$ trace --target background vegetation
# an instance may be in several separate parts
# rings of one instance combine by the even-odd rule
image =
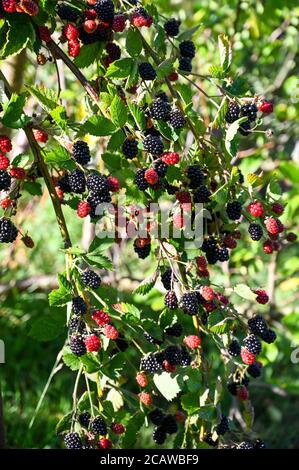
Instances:
[[[20,243],[15,246],[1,249],[0,314],[1,321],[0,336],[6,343],[6,364],[0,366],[7,445],[12,448],[44,447],[59,448],[62,440],[56,438],[54,430],[56,423],[70,408],[74,376],[68,369],[62,368],[55,375],[33,425],[29,426],[41,395],[58,353],[63,345],[65,336],[63,309],[49,309],[47,295],[55,283],[55,274],[63,269],[64,257],[57,250],[60,240],[52,208],[46,190],[40,204],[31,196],[24,201],[18,216],[35,240],[35,248],[29,251]],[[272,139],[263,134],[245,139],[239,157],[244,173],[274,171],[283,188],[288,205],[281,220],[294,231],[299,214],[299,143],[295,141],[298,124],[298,37],[299,7],[295,0],[242,1],[224,0],[219,1],[207,0],[159,0],[159,7],[166,16],[179,16],[188,28],[202,23],[194,37],[197,48],[197,67],[201,74],[207,74],[217,52],[217,35],[223,32],[233,39],[234,47],[233,71],[238,71],[241,79],[249,82],[253,93],[261,94],[274,102],[275,110],[271,118]],[[278,342],[264,347],[261,359],[265,366],[264,379],[255,381],[251,390],[251,396],[256,412],[255,430],[266,440],[270,448],[298,448],[299,398],[299,365],[291,362],[291,353],[299,346],[298,311],[299,262],[298,243],[291,245],[273,258],[269,266],[264,264],[264,256],[241,243],[232,256],[230,272],[222,272],[220,267],[215,268],[217,275],[215,283],[249,283],[252,278],[273,293],[272,302],[262,308],[266,315],[271,316],[278,335]],[[122,251],[123,265],[110,281],[121,288],[108,294],[116,301],[121,290],[122,299],[151,310],[154,318],[161,307],[162,297],[155,289],[146,297],[131,296],[132,287],[151,271],[151,260],[142,263]],[[27,54],[0,66],[10,72],[10,80],[18,89],[22,84],[44,83],[48,88],[56,86],[54,65],[50,63],[36,69],[35,55]],[[65,84],[62,96],[67,100],[69,113],[77,119],[82,119],[81,97],[78,84],[68,71],[64,70]],[[91,229],[85,224],[82,236],[82,224],[67,207],[65,213],[74,241],[86,243],[86,234]],[[206,120],[209,115],[209,104],[201,94],[197,102],[198,111]],[[38,323],[46,318],[52,341],[43,341]],[[147,447],[147,435],[141,432],[142,437],[135,447]],[[208,84],[199,81],[198,85],[211,94]],[[21,135],[14,135],[20,147],[24,146]],[[216,353],[213,366],[217,375],[218,360]],[[251,304],[242,304],[239,309],[251,309]],[[271,120],[265,119],[265,130]],[[112,252],[116,260],[120,253]]]

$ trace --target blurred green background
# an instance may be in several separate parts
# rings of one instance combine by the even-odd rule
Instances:
[[[52,275],[64,269],[64,255],[58,250],[60,239],[50,203],[45,193],[40,203],[33,196],[22,201],[23,213],[19,214],[23,226],[34,238],[35,248],[29,251],[20,242],[14,249],[1,247],[0,317],[1,321],[0,337],[6,342],[6,364],[0,366],[7,446],[13,448],[54,448],[62,446],[55,434],[54,429],[57,422],[70,408],[74,374],[64,367],[55,375],[33,426],[29,429],[29,424],[58,353],[65,341],[64,309],[49,309],[47,298],[47,286],[55,281]],[[299,7],[296,0],[239,1],[187,0],[159,0],[159,9],[167,16],[179,16],[185,29],[201,24],[194,37],[197,49],[196,66],[200,74],[207,74],[209,66],[218,63],[217,36],[223,32],[233,39],[233,61],[232,72],[250,83],[252,93],[263,95],[274,102],[275,108],[274,114],[264,120],[264,129],[271,128],[273,136],[270,140],[263,133],[243,140],[239,162],[243,172],[274,172],[284,191],[283,199],[287,205],[282,221],[297,234],[299,206],[299,143],[295,136],[298,125],[298,39]],[[291,353],[299,347],[298,312],[299,260],[298,243],[289,246],[272,258],[263,255],[253,243],[250,249],[241,243],[231,259],[229,277],[218,268],[213,268],[214,283],[251,283],[275,290],[271,305],[258,308],[272,323],[278,335],[278,342],[264,348],[261,359],[265,366],[263,377],[255,381],[250,390],[256,417],[254,428],[271,448],[299,448],[299,363],[291,363]],[[151,311],[154,318],[162,306],[162,298],[158,290],[153,290],[148,297],[130,296],[132,283],[151,273],[151,261],[140,264],[132,254],[131,248],[122,253],[123,263],[117,275],[118,280],[123,277],[122,299],[137,303]],[[55,73],[53,63],[36,69],[34,56],[29,54],[21,63],[14,64],[25,83],[40,82],[50,87],[55,85]],[[82,119],[81,97],[78,83],[65,71],[66,88],[62,96],[66,99],[68,112],[77,119]],[[82,224],[67,207],[65,211],[73,239],[79,243],[82,238]],[[39,322],[46,317],[53,341],[40,342]],[[197,108],[200,114],[207,115],[212,111],[200,96]],[[209,83],[197,81],[211,95],[215,90]],[[148,447],[146,434],[135,446]],[[215,376],[221,366],[216,354],[214,360]],[[114,301],[119,299],[117,292],[113,290],[110,294]],[[242,303],[239,308],[244,311],[253,307]],[[30,278],[29,287],[23,281]]]

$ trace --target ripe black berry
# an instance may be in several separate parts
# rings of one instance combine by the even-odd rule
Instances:
[[[248,366],[247,371],[248,374],[254,378],[256,378],[260,376],[261,374],[261,365],[257,362],[254,363]]]
[[[93,173],[88,176],[86,181],[86,185],[89,190],[94,192],[97,193],[104,193],[109,191],[109,185],[108,187],[107,177],[98,173]]]
[[[171,434],[175,434],[178,430],[178,428],[177,423],[175,419],[172,415],[166,415],[163,421],[163,426],[165,429],[166,433]]]
[[[210,190],[206,187],[208,186],[200,185],[197,190],[194,194],[194,202],[197,203],[205,203],[209,202],[211,194]]]
[[[253,442],[254,449],[265,449],[266,447],[266,445],[264,441],[260,439],[256,439],[254,443]]]
[[[245,136],[249,135],[251,127],[249,122],[247,121],[242,123],[241,122],[239,129],[240,134]]]
[[[234,200],[236,201],[232,201],[227,204],[226,211],[228,218],[232,220],[236,220],[240,219],[241,215],[241,211],[242,207],[240,203],[241,202]]]
[[[261,339],[267,343],[269,344],[273,343],[276,339],[276,334],[273,330],[269,329],[267,331],[262,334],[261,335]]]
[[[232,123],[238,119],[239,118],[240,108],[238,104],[236,102],[232,101],[229,103],[229,107],[226,116],[226,120],[228,123]]]
[[[159,426],[153,431],[153,435],[152,436],[155,443],[160,445],[164,443],[166,438],[166,432],[164,427],[163,426]]]
[[[85,142],[80,140],[76,142],[75,142],[73,146],[72,153],[73,158],[81,165],[85,165],[89,162],[91,158],[88,144]]]
[[[166,290],[170,290],[171,289],[172,271],[169,267],[162,275],[161,273],[161,281],[163,285],[163,286]]]
[[[137,238],[134,242],[134,250],[137,254],[140,259],[144,259],[149,256],[151,249],[151,244],[149,243],[143,246],[139,246],[138,244],[138,240]]]
[[[79,10],[76,9],[69,6],[69,5],[63,3],[59,3],[57,7],[57,13],[59,17],[63,20],[74,22],[79,18],[80,14]]]
[[[86,352],[86,347],[82,337],[78,334],[73,334],[70,338],[70,348],[73,354],[77,356],[81,356],[85,354]]]
[[[215,256],[217,256],[218,261],[223,262],[228,261],[229,259],[229,250],[225,247],[219,248],[221,247],[217,247],[215,251]]]
[[[75,315],[80,316],[85,314],[87,309],[87,306],[85,302],[82,297],[78,296],[72,299],[72,310]]]
[[[180,300],[180,306],[184,311],[186,313],[190,315],[194,315],[199,312],[198,311],[199,306],[198,303],[198,299],[196,293],[197,292],[188,292],[184,294],[183,294]]]
[[[153,373],[160,371],[163,369],[163,361],[164,359],[163,354],[159,353],[151,353],[141,359],[140,368],[140,369],[148,372]]]
[[[256,120],[257,113],[258,109],[256,105],[253,103],[249,104],[241,105],[241,114],[242,118],[244,116],[248,117],[249,122],[252,122]]]
[[[164,352],[165,359],[169,362],[169,364],[173,366],[178,365],[180,364],[182,357],[181,349],[177,346],[175,345],[171,345],[166,348]]]
[[[177,297],[174,291],[168,291],[165,296],[164,300],[165,306],[172,310],[176,309],[178,306],[178,302]]]
[[[11,178],[7,171],[3,170],[0,170],[0,192],[1,190],[5,191],[9,190],[11,183]]]
[[[72,316],[69,323],[68,328],[69,334],[75,333],[79,333],[82,335],[83,335],[87,334],[87,330],[84,322],[80,317],[76,316]]]
[[[101,434],[99,435],[105,436],[107,433],[107,428],[106,424],[104,420],[101,416],[96,416],[91,422],[90,427],[93,433],[94,432],[96,434]]]
[[[155,338],[147,332],[145,331],[144,330],[143,334],[146,340],[152,344],[155,344],[160,345],[164,342]]]
[[[182,41],[179,45],[180,52],[181,56],[190,58],[192,59],[195,55],[195,47],[193,42],[189,40],[185,40],[187,41]]]
[[[261,343],[258,337],[252,334],[251,334],[244,339],[244,345],[248,351],[252,352],[254,355],[258,355],[261,352],[262,348]]]
[[[183,71],[184,72],[191,72],[192,70],[192,59],[191,59],[187,57],[180,57],[179,60],[179,70]]]
[[[206,253],[208,251],[215,250],[217,243],[214,237],[208,237],[210,238],[205,238],[202,245],[201,250]]]
[[[69,183],[69,174],[67,173],[64,175],[58,180],[57,185],[64,193],[70,193],[71,191],[71,189]]]
[[[166,21],[164,25],[164,29],[167,35],[171,37],[174,37],[178,35],[179,34],[180,22],[174,18],[172,18],[167,21]]]
[[[165,177],[168,169],[168,165],[161,160],[162,159],[158,159],[153,162],[152,166],[160,177]]]
[[[231,382],[227,384],[227,388],[230,393],[234,396],[236,396],[238,391],[238,384],[235,382]]]
[[[76,169],[70,173],[68,177],[68,181],[71,192],[78,194],[83,194],[81,193],[85,192],[86,183],[85,179],[84,172],[78,169]]]
[[[251,333],[258,336],[261,336],[266,334],[268,330],[268,327],[266,322],[264,318],[260,315],[256,315],[248,321],[248,326]]]
[[[165,331],[165,333],[169,336],[179,337],[181,336],[183,332],[183,328],[181,324],[177,323],[176,323],[171,326],[166,328]]]
[[[251,442],[243,441],[245,442],[240,443],[237,447],[237,449],[241,449],[246,450],[253,449],[253,446]]]
[[[81,280],[84,285],[93,289],[97,289],[101,284],[101,279],[99,275],[93,271],[91,270],[87,270],[81,274]]]
[[[139,169],[136,174],[135,177],[135,182],[137,186],[141,191],[145,191],[149,186],[147,181],[145,180],[144,175],[146,170],[144,169]]]
[[[261,226],[261,225],[255,223],[251,223],[248,228],[248,231],[252,240],[257,241],[258,241],[262,238],[263,234],[263,230]]]
[[[154,425],[161,425],[165,417],[164,413],[158,408],[155,409],[149,413],[149,418]]]
[[[97,0],[97,1],[93,8],[96,10],[99,19],[104,22],[106,23],[110,23],[113,21],[114,15],[114,5],[112,1],[113,0]]]
[[[169,123],[172,127],[176,129],[180,129],[183,128],[186,122],[186,120],[181,111],[177,110],[174,110],[170,112],[169,119]]]
[[[89,412],[88,411],[84,411],[79,415],[78,420],[81,425],[82,426],[86,428],[90,427],[89,426],[91,416]]]
[[[81,449],[82,447],[82,442],[80,437],[78,433],[74,432],[70,432],[64,436],[64,442],[68,450],[69,449]]]
[[[18,232],[17,228],[15,226],[10,219],[3,217],[0,220],[0,242],[3,243],[11,243],[17,238]]]
[[[142,62],[144,63],[140,63],[138,68],[139,72],[140,75],[143,80],[147,80],[151,81],[155,79],[156,77],[156,72],[155,70],[151,64],[147,62]]]
[[[190,365],[192,359],[189,353],[186,348],[183,347],[181,351],[181,358],[180,365],[185,367]]]
[[[203,441],[207,443],[209,445],[213,447],[217,447],[218,443],[218,438],[215,442],[212,437],[212,433],[209,433],[204,436]]]
[[[160,156],[163,152],[164,148],[162,140],[160,136],[152,135],[147,135],[143,141],[143,146],[145,151],[154,155],[156,155]]]
[[[168,121],[170,114],[170,106],[168,102],[160,98],[159,98],[155,100],[154,100],[150,108],[150,113],[152,118],[164,121]]]
[[[233,340],[230,344],[228,348],[228,352],[231,356],[235,357],[239,356],[241,351],[241,347],[238,341],[237,340]]]
[[[227,417],[226,416],[222,416],[220,423],[216,426],[216,431],[218,435],[223,435],[229,430],[229,426]]]
[[[122,151],[126,158],[131,159],[135,158],[137,156],[138,152],[138,143],[136,140],[132,139],[126,139],[123,144],[122,147]]]
[[[203,184],[204,180],[204,176],[201,169],[199,165],[195,164],[188,167],[186,173],[189,180],[189,185],[190,189],[196,189]]]

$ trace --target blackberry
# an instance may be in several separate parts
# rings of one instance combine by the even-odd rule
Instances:
[[[228,430],[229,432],[229,425],[228,420],[226,416],[222,416],[220,423],[216,426],[216,431],[218,435],[224,435]]]
[[[4,170],[0,170],[0,192],[1,190],[5,191],[9,190],[11,183],[11,178],[8,172]]]
[[[229,259],[229,252],[227,248],[225,247],[222,248],[218,247],[217,247],[215,251],[215,255],[217,256],[218,261],[223,262],[228,261]]]
[[[206,253],[208,251],[215,250],[217,243],[214,237],[210,237],[205,239],[204,240],[201,249],[202,251]]]
[[[241,115],[242,117],[245,116],[247,117],[249,122],[252,122],[256,120],[258,110],[257,106],[253,103],[249,103],[241,106]]]
[[[182,357],[181,349],[177,346],[175,345],[171,345],[166,348],[164,352],[165,359],[168,361],[171,366],[175,366],[180,364]]]
[[[111,24],[113,20],[114,16],[114,5],[112,1],[113,0],[97,0],[93,8],[96,10],[99,19],[104,22],[107,23]]]
[[[257,315],[252,318],[248,320],[248,326],[251,333],[258,336],[261,336],[267,333],[268,329],[267,324],[264,318],[260,315]]]
[[[85,142],[80,140],[76,142],[75,142],[73,146],[72,153],[73,158],[75,159],[77,163],[81,165],[85,165],[89,162],[91,158],[88,144]]]
[[[228,348],[228,352],[231,356],[235,357],[239,356],[241,351],[241,347],[238,341],[237,340],[233,340],[230,344]]]
[[[143,334],[146,340],[152,344],[155,344],[160,345],[164,342],[155,338],[147,332],[145,331],[144,330]]]
[[[216,247],[215,249],[209,249],[206,253],[206,257],[208,264],[212,264],[211,265],[215,264],[218,260],[218,256],[216,251]]]
[[[82,321],[80,317],[74,316],[72,316],[69,323],[68,328],[68,330],[70,334],[74,333],[78,333],[82,335],[83,335],[87,334],[87,330],[84,321]]]
[[[251,239],[255,241],[259,241],[262,238],[263,234],[263,230],[261,226],[261,225],[255,223],[251,223],[248,228],[249,236],[250,234]]]
[[[138,143],[136,140],[130,139],[126,139],[123,144],[122,147],[122,151],[126,158],[131,159],[135,158],[138,154]]]
[[[74,334],[70,337],[70,342],[69,340],[71,352],[78,357],[84,355],[87,351],[86,352],[86,347],[84,341],[81,336],[82,335]]]
[[[266,445],[264,441],[260,439],[256,439],[254,443],[253,442],[254,449],[265,449],[266,447]]]
[[[164,149],[164,146],[162,140],[160,136],[151,135],[147,135],[143,141],[143,146],[145,151],[154,155],[158,155],[159,156],[163,153]]]
[[[161,281],[163,285],[163,286],[166,290],[170,290],[171,289],[172,271],[169,267],[162,275],[161,273]]]
[[[64,442],[68,450],[69,449],[75,449],[77,450],[82,449],[82,442],[80,437],[78,433],[76,432],[69,432],[71,433],[67,433],[64,437]]]
[[[67,174],[64,175],[58,180],[57,185],[64,193],[70,193],[71,191],[71,189],[69,183],[69,174],[65,173]]]
[[[187,41],[183,41],[179,44],[179,48],[181,56],[191,58],[191,59],[194,58],[195,54],[195,46],[193,42],[189,40],[185,40]]]
[[[149,418],[150,420],[153,424],[158,426],[161,425],[165,417],[163,411],[158,408],[155,409],[149,413]]]
[[[120,47],[116,44],[112,42],[111,42],[107,44],[106,49],[107,52],[110,60],[114,61],[113,62],[121,58],[121,51]],[[122,91],[122,89],[120,89],[120,94]]]
[[[153,102],[150,108],[150,113],[152,118],[164,121],[168,121],[170,114],[170,106],[168,102],[159,98],[154,101]]]
[[[96,192],[94,193],[108,192],[109,190],[109,186],[108,184],[107,177],[98,173],[92,173],[87,177],[86,184],[87,188],[91,191]]]
[[[177,433],[178,429],[177,423],[175,419],[172,415],[166,415],[163,421],[163,427],[164,427],[167,434],[173,434]]]
[[[164,25],[164,29],[167,35],[171,37],[174,37],[178,35],[179,33],[180,25],[180,21],[179,21],[174,18],[172,18],[167,21],[166,21]]]
[[[180,110],[174,110],[170,112],[169,119],[169,124],[175,129],[179,129],[183,128],[186,123],[186,120]]]
[[[248,136],[250,132],[251,127],[249,122],[246,121],[246,122],[241,123],[239,129],[238,129],[241,135],[246,136]]]
[[[248,351],[252,352],[254,355],[258,355],[261,352],[262,348],[261,343],[258,337],[252,334],[251,334],[244,339],[244,345]]]
[[[168,169],[168,165],[161,160],[162,159],[158,159],[153,162],[152,166],[155,170],[157,174],[161,177],[165,177]]]
[[[168,291],[165,296],[164,300],[165,306],[172,310],[176,309],[178,306],[178,302],[177,297],[174,291]]]
[[[146,169],[140,169],[136,172],[135,179],[135,183],[137,186],[139,190],[144,191],[147,189],[148,189],[149,185],[147,181],[145,180],[144,176]]]
[[[159,353],[151,353],[141,359],[140,368],[140,369],[145,371],[148,372],[153,373],[161,371],[163,368],[163,354]]]
[[[197,203],[205,203],[209,202],[211,194],[210,190],[206,187],[208,186],[201,185],[194,194],[194,202]]]
[[[103,191],[98,193],[91,191],[87,199],[87,202],[90,204],[91,208],[95,210],[98,205],[104,203],[110,203],[111,201],[111,196],[109,192],[107,191]],[[90,213],[91,216],[92,212],[92,210]]]
[[[191,72],[192,70],[192,59],[191,59],[187,57],[180,57],[179,60],[179,70],[183,71],[184,72]]]
[[[232,123],[236,121],[239,117],[240,112],[240,108],[238,104],[235,102],[231,101],[229,104],[229,107],[226,116],[226,120],[228,123]]]
[[[81,425],[82,426],[86,428],[90,427],[89,426],[91,416],[89,412],[88,411],[84,411],[79,415],[78,420]]]
[[[185,367],[190,365],[192,360],[190,355],[186,348],[183,347],[181,351],[181,358],[180,365]]]
[[[228,203],[227,202],[226,211],[227,215],[229,219],[234,220],[238,220],[239,218],[240,220],[242,207],[240,202],[235,200]]]
[[[57,6],[57,13],[59,17],[63,20],[71,21],[72,22],[76,22],[79,17],[80,17],[80,13],[78,9],[73,8],[66,4],[62,3]]]
[[[101,279],[99,275],[93,271],[91,270],[87,270],[81,274],[81,280],[84,285],[93,289],[97,289],[101,284]]]
[[[229,392],[230,393],[234,396],[236,396],[238,391],[238,384],[234,382],[231,382],[227,384],[227,388]]]
[[[87,310],[87,306],[85,302],[82,297],[78,296],[76,297],[74,297],[72,301],[72,309],[73,313],[77,316],[80,316],[85,314]]]
[[[147,62],[142,62],[144,63],[140,63],[138,67],[139,74],[142,79],[146,81],[148,80],[151,81],[155,79],[156,77],[156,72],[152,65],[151,64]]]
[[[169,195],[174,195],[179,189],[179,188],[175,186],[170,184],[166,181],[164,182],[164,186],[166,190]]]
[[[142,247],[138,246],[138,242],[137,238],[134,242],[134,250],[137,254],[140,259],[144,259],[149,256],[151,249],[151,245],[150,243],[143,246]]]
[[[180,306],[184,311],[186,313],[190,315],[194,315],[198,313],[199,306],[198,304],[198,300],[197,296],[195,292],[188,292],[184,294],[183,294],[180,300]]]
[[[273,343],[276,339],[277,338],[276,334],[273,330],[269,329],[266,332],[261,335],[261,339],[265,342],[269,344]]]
[[[86,181],[85,179],[84,172],[78,169],[76,169],[70,173],[68,177],[68,181],[71,192],[78,194],[81,194],[85,192],[86,186]]]
[[[171,326],[166,328],[165,331],[165,333],[169,336],[179,337],[181,336],[183,332],[183,328],[181,324],[177,323],[176,323]]]
[[[192,189],[196,189],[203,184],[204,180],[204,176],[201,169],[199,165],[195,164],[188,167],[186,173],[189,180],[189,188]]]
[[[203,441],[207,443],[209,445],[213,447],[217,447],[218,443],[218,438],[215,442],[212,437],[212,433],[209,433],[204,436]]]
[[[15,226],[10,219],[3,217],[0,220],[0,242],[3,243],[12,243],[17,238],[18,232],[17,228]]]
[[[163,426],[159,426],[153,431],[153,435],[152,436],[155,443],[161,445],[165,442],[166,436],[166,432],[164,427]]]
[[[261,374],[261,367],[258,362],[257,364],[256,362],[248,366],[247,371],[247,372],[251,377],[256,378],[260,376]]]
[[[252,443],[248,441],[245,441],[241,443],[235,448],[240,449],[246,450],[253,449],[253,447]]]
[[[164,92],[159,92],[156,96],[156,98],[161,100],[166,103],[169,103],[169,100],[167,94]]]
[[[107,428],[106,424],[104,420],[101,416],[96,416],[91,422],[90,427],[91,431],[95,433],[95,434],[99,434],[103,436],[105,436],[107,433]]]

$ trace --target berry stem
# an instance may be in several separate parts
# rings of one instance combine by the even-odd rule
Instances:
[[[73,410],[71,427],[71,431],[73,431],[74,427],[75,418],[76,418],[77,405],[78,399],[77,401],[78,389],[81,375],[83,371],[83,364],[81,364],[77,374],[76,380],[74,385],[73,396]]]

